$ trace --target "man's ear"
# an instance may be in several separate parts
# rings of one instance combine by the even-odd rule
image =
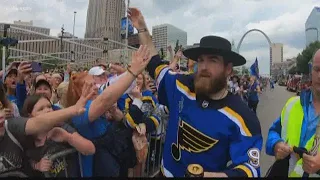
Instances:
[[[231,76],[233,72],[233,64],[232,63],[228,63],[226,66],[226,70],[227,76]]]

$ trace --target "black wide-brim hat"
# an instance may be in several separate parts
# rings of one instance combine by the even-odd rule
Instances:
[[[197,61],[199,56],[205,54],[210,54],[219,55],[223,57],[225,62],[229,62],[233,64],[233,66],[240,66],[245,64],[246,63],[246,59],[244,57],[237,53],[233,51],[232,50],[231,44],[228,40],[221,37],[215,36],[205,36],[200,40],[200,44],[196,46],[187,49],[183,51],[183,55],[192,60]]]

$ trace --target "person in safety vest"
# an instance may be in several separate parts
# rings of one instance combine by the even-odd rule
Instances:
[[[303,91],[300,96],[293,97],[289,99],[282,110],[281,116],[274,122],[269,130],[268,138],[266,144],[266,152],[268,155],[275,156],[277,160],[282,159],[289,158],[288,177],[302,177],[304,173],[309,173],[309,177],[320,177],[320,152],[313,156],[303,153],[301,157],[294,152],[293,151],[293,147],[297,147],[301,149],[305,148],[309,153],[310,150],[316,148],[319,152],[319,143],[314,143],[314,138],[316,131],[317,124],[319,123],[320,107],[320,49],[314,54],[312,69],[312,86],[310,90]]]

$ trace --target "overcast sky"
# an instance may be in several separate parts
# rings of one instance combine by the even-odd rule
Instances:
[[[273,43],[284,43],[284,58],[290,58],[296,56],[305,46],[305,34],[304,29],[306,20],[314,6],[320,5],[320,0],[215,0],[131,0],[130,6],[138,7],[143,13],[150,30],[152,26],[164,23],[172,24],[188,33],[188,44],[199,42],[200,38],[207,35],[218,35],[234,41],[237,45],[244,33],[249,30],[255,28],[262,30],[269,36]],[[57,36],[63,23],[67,32],[72,32],[73,20],[73,12],[77,10],[76,21],[75,35],[79,37],[83,37],[85,32],[87,8],[88,6],[88,0],[1,0],[0,13],[0,22],[6,22],[11,23],[15,20],[29,21],[33,20],[35,26],[46,27],[51,28],[51,35]],[[250,66],[256,57],[258,57],[260,70],[263,74],[269,72],[269,51],[268,44],[264,36],[256,31],[247,35],[242,44],[240,52],[248,61],[246,65]]]

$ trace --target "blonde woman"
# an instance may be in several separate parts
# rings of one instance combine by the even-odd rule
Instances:
[[[58,101],[55,105],[61,108],[63,108],[67,107],[67,94],[69,83],[67,82],[62,82],[57,88],[56,93],[57,91],[57,97]]]

